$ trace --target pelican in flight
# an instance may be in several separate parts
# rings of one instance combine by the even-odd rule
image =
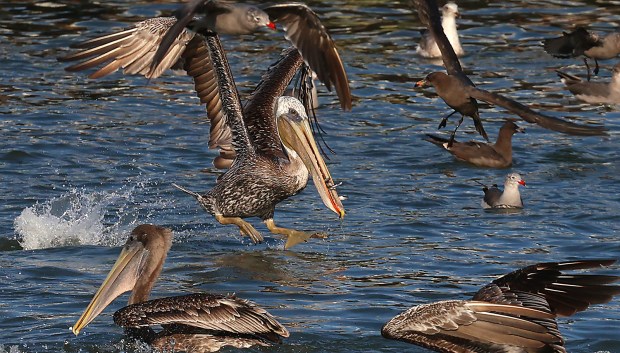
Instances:
[[[184,28],[159,68],[182,67],[194,80],[196,91],[202,102],[206,104],[211,127],[209,146],[221,150],[214,162],[215,167],[229,168],[219,179],[214,188],[205,193],[198,193],[176,185],[180,189],[196,198],[201,206],[222,224],[233,224],[238,226],[242,235],[248,235],[256,244],[263,240],[262,235],[243,218],[260,217],[272,233],[286,235],[286,249],[314,237],[324,237],[324,233],[311,233],[277,226],[273,219],[276,204],[302,190],[311,176],[324,204],[341,218],[346,214],[332,178],[313,137],[304,105],[297,99],[281,96],[295,75],[304,65],[304,58],[298,49],[292,47],[284,51],[280,60],[270,68],[243,107],[218,35],[202,35]],[[144,21],[126,31],[93,39],[78,45],[81,50],[61,60],[87,60],[69,68],[74,71],[87,69],[110,62],[90,76],[101,77],[115,71],[119,67],[125,67],[126,73],[152,74],[150,67],[154,52],[165,33],[176,23],[176,18],[159,18]]]
[[[256,345],[267,346],[289,336],[289,332],[269,313],[253,302],[239,298],[233,295],[221,295],[202,293],[148,300],[151,291],[161,271],[172,242],[172,233],[169,229],[154,225],[144,224],[136,227],[130,234],[116,263],[82,315],[71,329],[75,335],[91,322],[115,299],[127,291],[131,291],[128,305],[114,313],[113,318],[116,324],[125,328],[127,333],[159,349],[170,351],[214,352],[225,346],[244,348]],[[151,326],[162,326],[163,330],[156,333]]]

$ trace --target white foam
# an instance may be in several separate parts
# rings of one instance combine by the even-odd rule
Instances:
[[[132,209],[127,205],[132,202],[134,187],[126,187],[116,191],[93,192],[77,189],[73,189],[63,195],[24,209],[14,221],[16,237],[22,247],[27,250],[72,245],[101,245],[114,246],[121,243],[125,235],[119,235],[119,228],[126,228],[136,222],[137,214],[126,214],[123,209]],[[110,215],[108,210],[116,210]],[[104,219],[108,222],[107,226]]]
[[[12,345],[8,346],[8,349],[4,344],[0,344],[0,353],[22,353],[17,345]]]

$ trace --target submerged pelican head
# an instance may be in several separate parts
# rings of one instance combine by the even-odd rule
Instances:
[[[172,232],[167,228],[145,224],[138,226],[132,231],[119,256],[108,275],[82,315],[72,328],[73,334],[78,335],[80,331],[100,314],[115,298],[128,291],[133,291],[129,299],[129,305],[147,300],[151,290],[160,273],[168,251],[172,242]]]
[[[279,135],[285,147],[293,150],[299,155],[307,169],[310,171],[315,185],[324,204],[341,218],[345,216],[345,211],[335,187],[333,180],[316,144],[310,126],[303,104],[298,99],[287,96],[283,96],[278,99],[276,106],[276,116]]]

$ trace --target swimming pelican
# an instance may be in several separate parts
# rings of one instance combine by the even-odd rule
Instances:
[[[72,328],[75,335],[96,318],[111,302],[125,292],[130,291],[129,305],[115,312],[113,318],[116,324],[125,328],[128,333],[158,348],[181,350],[196,352],[214,352],[225,346],[244,348],[256,345],[268,346],[270,342],[279,342],[280,338],[289,337],[289,332],[273,316],[253,302],[239,298],[233,295],[221,295],[202,293],[148,300],[151,291],[161,271],[172,242],[172,232],[168,229],[154,225],[144,224],[136,227],[129,236],[118,259],[85,311]],[[156,334],[150,327],[160,325],[164,329]]]
[[[174,50],[183,52],[177,56],[172,55],[194,80],[197,94],[207,106],[207,113],[211,123],[210,146],[219,146],[220,154],[213,163],[219,167],[231,166],[228,171],[219,178],[215,187],[207,193],[201,194],[174,185],[197,198],[201,206],[222,224],[236,224],[243,235],[248,235],[256,244],[264,239],[256,229],[241,218],[260,217],[271,232],[287,236],[285,248],[289,248],[312,237],[325,237],[320,233],[309,233],[276,226],[273,217],[276,204],[297,193],[305,187],[310,173],[324,204],[342,218],[345,212],[335,188],[335,184],[315,143],[303,104],[292,97],[280,97],[294,76],[304,63],[301,53],[293,47],[286,50],[281,58],[266,74],[243,108],[223,48],[217,35],[204,36],[184,30],[179,37],[182,44]],[[89,41],[79,47],[87,49],[67,57],[71,60],[80,60],[95,55],[93,59],[71,67],[74,71],[90,68],[109,60],[122,61],[131,57],[131,61],[126,68],[131,73],[149,74],[149,62],[152,58],[153,40],[144,45],[135,34],[142,27],[155,28],[151,23],[136,26],[132,33],[119,36],[112,35]],[[106,66],[95,73],[99,77],[114,71],[105,68],[119,65]],[[171,26],[174,22],[157,20],[158,26]],[[142,57],[136,55],[137,51],[143,53]],[[167,32],[159,27],[160,34]],[[139,41],[145,46],[136,46]],[[167,67],[174,66],[168,61]]]

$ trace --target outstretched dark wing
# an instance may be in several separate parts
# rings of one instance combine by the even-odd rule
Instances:
[[[230,124],[232,120],[229,115],[234,114],[239,115],[235,118],[241,118],[240,112],[234,113],[224,108],[220,91],[220,85],[219,78],[212,59],[213,54],[206,43],[209,42],[214,42],[217,47],[222,48],[219,44],[219,38],[215,37],[211,38],[205,40],[202,36],[198,36],[199,40],[191,41],[183,54],[183,67],[189,76],[193,77],[196,93],[200,99],[201,103],[205,104],[210,125],[209,148],[213,149],[218,148],[220,155],[214,159],[213,163],[216,168],[224,169],[230,167],[237,154],[233,146],[233,138]],[[230,91],[230,94],[237,95],[236,87],[233,87],[235,91]]]
[[[255,149],[271,156],[283,156],[282,141],[278,129],[275,115],[276,103],[279,98],[283,95],[287,87],[295,75],[303,64],[302,58],[298,50],[292,47],[283,52],[279,60],[271,66],[263,75],[261,81],[248,99],[244,107],[244,112],[247,130]]]
[[[566,274],[565,271],[597,268],[612,265],[616,260],[579,260],[570,262],[557,262],[541,263],[523,268],[510,273],[497,279],[477,292],[473,299],[501,303],[519,304],[525,306],[541,309],[540,304],[529,305],[526,298],[532,298],[543,297],[548,304],[549,309],[556,315],[569,316],[577,312],[587,309],[590,305],[609,302],[614,295],[620,294],[620,286],[608,285],[619,280],[620,276],[581,274]],[[534,294],[535,296],[520,295],[519,292]]]
[[[114,315],[114,322],[119,326],[136,328],[157,325],[166,325],[179,324],[209,330],[242,334],[267,334],[274,333],[283,337],[289,337],[289,332],[273,316],[253,302],[231,296],[222,296],[203,293],[157,299],[130,305],[119,310]]]
[[[473,86],[464,86],[468,94],[473,98],[482,100],[488,103],[500,106],[519,116],[527,122],[536,124],[542,127],[567,134],[576,135],[587,136],[606,135],[607,129],[601,126],[589,126],[576,124],[571,122],[539,113],[522,104],[498,94],[477,88]]]
[[[352,99],[348,79],[344,67],[333,40],[314,11],[304,4],[300,3],[288,3],[267,6],[263,9],[275,23],[282,23],[286,33],[285,37],[298,49],[308,66],[316,73],[318,78],[330,91],[334,87],[341,103],[342,110],[351,110]]]
[[[543,46],[545,51],[553,56],[561,58],[576,57],[584,54],[585,51],[593,47],[601,44],[597,36],[590,33],[582,27],[579,27],[573,31],[568,33],[564,32],[561,37],[549,38],[543,40]]]

